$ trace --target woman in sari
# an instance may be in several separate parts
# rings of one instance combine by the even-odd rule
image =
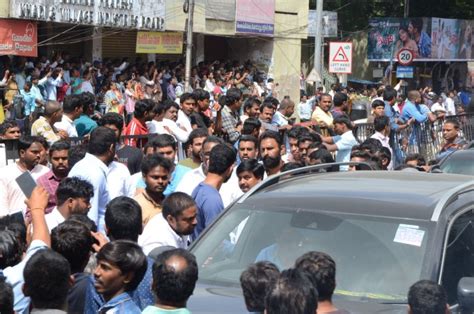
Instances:
[[[108,81],[106,84],[107,88],[107,92],[106,92],[104,97],[104,101],[106,105],[106,112],[114,112],[123,115],[124,111],[124,108],[125,100],[122,93],[118,88],[117,84],[116,83],[112,81]]]

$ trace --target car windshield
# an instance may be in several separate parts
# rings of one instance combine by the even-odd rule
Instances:
[[[458,174],[473,175],[474,177],[474,164],[473,157],[467,158],[455,158],[455,156],[451,156],[451,158],[449,158],[443,163],[441,163],[440,168],[443,172],[448,173]],[[474,151],[473,154],[474,156]]]
[[[405,302],[409,286],[420,279],[421,269],[428,239],[428,222],[396,219],[310,210],[278,209],[265,210],[244,208],[236,205],[205,234],[197,242],[191,249],[198,261],[200,281],[211,284],[230,286],[238,285],[240,275],[247,266],[255,261],[268,260],[276,264],[281,270],[291,267],[299,256],[309,251],[319,251],[327,253],[337,262],[337,288],[335,292],[336,298],[381,302]]]

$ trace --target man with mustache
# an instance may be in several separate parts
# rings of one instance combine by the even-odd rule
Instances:
[[[283,145],[281,137],[278,132],[272,131],[266,131],[259,137],[259,142],[260,156],[263,162],[264,167],[267,175],[268,176],[280,173],[284,163],[281,157],[282,155]]]
[[[69,143],[65,141],[59,141],[54,143],[51,147],[49,151],[49,159],[51,166],[51,170],[42,176],[38,178],[37,183],[45,188],[49,195],[48,206],[46,209],[46,214],[50,213],[57,204],[56,191],[61,181],[66,178],[69,172],[68,161],[68,155],[70,147]]]

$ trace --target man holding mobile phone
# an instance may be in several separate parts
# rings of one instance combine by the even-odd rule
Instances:
[[[35,180],[50,170],[46,167],[39,164],[43,148],[39,137],[31,136],[24,136],[19,139],[18,144],[18,148],[19,160],[0,169],[0,217],[17,213],[18,212],[24,212],[26,209],[25,201],[26,197],[21,188],[15,180],[26,171],[29,171],[34,180]]]

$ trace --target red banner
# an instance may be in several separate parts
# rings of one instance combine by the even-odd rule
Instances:
[[[14,55],[32,57],[37,57],[37,27],[36,22],[18,20],[8,19],[0,19],[0,55]]]

